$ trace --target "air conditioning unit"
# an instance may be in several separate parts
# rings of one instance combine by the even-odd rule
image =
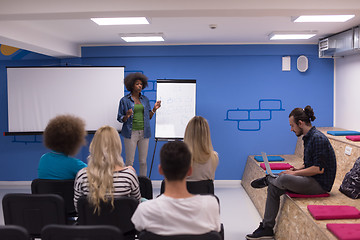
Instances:
[[[338,33],[323,39],[320,39],[318,44],[319,50],[319,57],[321,58],[336,57],[340,57],[349,55],[358,54],[360,49],[359,40],[359,26],[354,28],[350,29],[340,33]]]

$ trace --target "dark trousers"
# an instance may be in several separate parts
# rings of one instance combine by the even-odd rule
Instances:
[[[267,177],[268,181],[268,186],[267,197],[264,216],[263,222],[263,226],[273,228],[275,225],[275,220],[277,216],[279,210],[280,202],[280,196],[289,191],[296,193],[310,195],[327,193],[326,192],[315,179],[311,177],[300,176],[296,176],[285,174],[283,174],[276,178],[269,176]]]

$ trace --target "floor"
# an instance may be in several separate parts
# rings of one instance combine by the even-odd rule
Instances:
[[[225,240],[244,240],[246,234],[251,233],[257,228],[259,223],[261,220],[260,216],[239,181],[215,181],[215,194],[219,197],[221,206],[221,222],[223,223],[225,232]],[[0,195],[1,199],[7,193],[30,193],[30,182],[0,182]],[[154,181],[153,184],[154,192],[154,196],[158,196],[160,189],[160,181]],[[2,207],[1,205],[0,214],[0,225],[4,225]]]

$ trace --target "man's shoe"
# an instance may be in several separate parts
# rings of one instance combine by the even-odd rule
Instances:
[[[265,177],[257,179],[251,182],[251,186],[254,188],[263,188],[267,186],[268,186],[267,176],[269,175],[266,175]]]
[[[246,239],[251,240],[271,239],[274,239],[274,233],[272,228],[267,227],[263,227],[263,225],[261,222],[260,225],[252,234],[248,234],[246,237]]]

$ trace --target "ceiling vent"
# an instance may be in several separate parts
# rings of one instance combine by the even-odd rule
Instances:
[[[341,57],[349,55],[360,54],[359,37],[359,27],[356,27],[333,35],[326,38],[320,39],[318,44],[319,50],[319,57],[322,58]]]

